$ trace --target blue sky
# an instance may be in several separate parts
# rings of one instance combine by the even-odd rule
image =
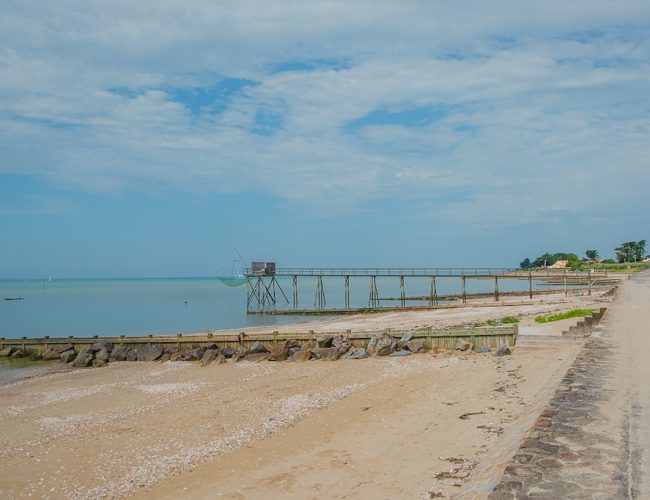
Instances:
[[[85,1],[24,1],[4,2],[0,22],[0,278],[38,277],[207,276],[229,270],[236,246],[247,259],[274,260],[286,266],[507,266],[549,251],[575,251],[596,248],[607,257],[620,242],[650,237],[650,112],[650,4],[641,1],[509,2],[318,2],[207,1],[146,3]]]

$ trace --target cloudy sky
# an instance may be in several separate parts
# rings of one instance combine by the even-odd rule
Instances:
[[[547,251],[576,251],[597,247],[605,257],[622,241],[650,238],[650,3],[646,1],[445,2],[423,1],[180,1],[5,0],[0,8],[0,277],[193,276],[228,272],[237,246],[246,259],[277,260],[280,265],[509,266]]]

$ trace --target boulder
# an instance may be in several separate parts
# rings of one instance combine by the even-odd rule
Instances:
[[[424,341],[420,339],[414,339],[406,342],[403,346],[403,348],[407,348],[410,352],[415,353],[419,353],[424,352],[425,348],[424,347]]]
[[[491,352],[491,349],[488,347],[479,347],[474,349],[474,352],[479,353],[487,353]]]
[[[19,348],[12,353],[10,357],[13,358],[22,358],[26,356],[25,352]]]
[[[403,349],[406,344],[413,339],[414,335],[413,332],[405,332],[398,342],[397,345],[398,348]]]
[[[184,359],[184,355],[183,353],[179,351],[180,352],[175,352],[169,355],[169,361],[183,361]]]
[[[207,366],[215,360],[219,354],[219,350],[217,349],[207,349],[201,359],[201,365],[203,366]]]
[[[137,350],[137,361],[155,361],[159,359],[163,354],[163,348],[158,345],[148,345]]]
[[[75,360],[76,356],[76,354],[74,350],[68,350],[70,351],[66,351],[61,354],[60,353],[60,358],[63,363],[69,363]]]
[[[138,349],[129,349],[125,357],[126,362],[127,361],[137,361],[138,357]]]
[[[334,361],[338,359],[340,355],[337,347],[316,347],[311,349],[310,348],[311,353],[318,359],[325,361]]]
[[[55,350],[51,348],[47,348],[42,354],[42,359],[46,361],[55,360],[59,360],[61,356],[61,354]]]
[[[336,347],[339,351],[339,355],[346,353],[352,346],[351,341],[347,338],[343,336],[339,335],[339,336],[334,337],[332,343],[332,347]]]
[[[74,346],[69,343],[65,343],[67,344],[59,344],[51,346],[50,348],[61,354],[67,351],[74,350]]]
[[[106,366],[108,364],[106,360],[98,359],[94,358],[96,359],[92,360],[92,366],[97,368]]]
[[[94,358],[93,353],[88,349],[82,349],[72,363],[74,367],[80,368],[87,367],[91,364]]]
[[[270,359],[271,355],[271,353],[265,352],[261,352],[256,353],[250,353],[246,355],[244,359],[247,361],[252,362],[256,362],[266,361]]]
[[[8,348],[1,349],[0,352],[0,357],[10,357],[13,352],[13,348],[11,347],[6,347]]]
[[[232,358],[232,361],[236,363],[245,358],[246,354],[245,352],[235,352],[235,353]]]
[[[43,360],[43,354],[40,352],[36,352],[31,355],[31,359],[35,361],[42,360]]]
[[[95,353],[95,360],[108,362],[108,361],[110,357],[109,352],[104,348],[101,349]]]
[[[268,353],[269,351],[261,342],[257,341],[252,344],[248,351],[251,354],[253,354]]]
[[[330,336],[320,336],[316,338],[317,346],[317,347],[321,348],[325,348],[332,347],[334,339],[334,337]]]
[[[455,349],[459,351],[466,351],[471,350],[473,344],[466,339],[458,339],[456,343]]]
[[[201,360],[206,350],[205,348],[201,347],[196,347],[189,351],[186,356],[187,360],[191,361],[198,360],[196,361]]]
[[[232,358],[235,353],[235,350],[231,348],[225,347],[227,348],[221,348],[220,351],[220,355],[222,355],[227,359]]]
[[[224,355],[223,354],[219,354],[216,358],[214,362],[214,363],[218,365],[226,363],[226,359]]]
[[[110,359],[116,361],[125,361],[128,355],[131,350],[128,346],[117,345],[119,346],[114,347],[110,354]]]
[[[496,356],[500,356],[509,355],[511,354],[511,350],[506,342],[501,342],[495,353]]]
[[[165,362],[170,360],[171,354],[164,352],[160,358],[159,357],[159,362]]]
[[[364,359],[368,357],[367,353],[365,348],[362,347],[358,348],[352,347],[343,357],[346,359]]]
[[[306,350],[302,351],[298,351],[294,353],[293,354],[291,359],[296,362],[302,362],[309,361],[311,357],[311,353],[312,354],[310,350]]]
[[[215,341],[204,346],[203,347],[207,350],[218,350],[219,348],[219,347]]]
[[[269,359],[271,361],[283,361],[287,359],[291,354],[283,343],[278,345],[271,346],[270,351],[271,355]]]
[[[366,349],[368,355],[376,357],[377,356],[387,356],[394,351],[397,343],[393,337],[385,333],[381,334],[376,334],[372,336],[367,348]]]
[[[108,352],[112,351],[113,347],[113,343],[108,341],[97,341],[99,342],[95,342],[91,345],[90,349],[94,354],[102,349],[104,349]]]
[[[389,354],[389,357],[401,357],[410,355],[414,354],[409,350],[405,349],[403,350],[395,351]]]

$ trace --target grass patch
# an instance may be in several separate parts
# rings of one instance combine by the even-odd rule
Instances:
[[[519,323],[519,319],[517,317],[511,316],[506,316],[498,320],[491,319],[486,321],[485,324],[489,326],[497,326],[503,324],[514,324]]]
[[[593,309],[575,309],[562,313],[542,316],[538,316],[535,318],[535,322],[540,323],[545,323],[567,319],[579,317],[591,316]]]
[[[504,324],[514,324],[519,323],[519,319],[517,317],[511,316],[504,316],[506,317],[501,318],[501,323]]]

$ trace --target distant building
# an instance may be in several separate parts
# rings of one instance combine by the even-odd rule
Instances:
[[[568,264],[568,260],[559,260],[550,266],[547,266],[551,269],[559,269],[566,268]]]

